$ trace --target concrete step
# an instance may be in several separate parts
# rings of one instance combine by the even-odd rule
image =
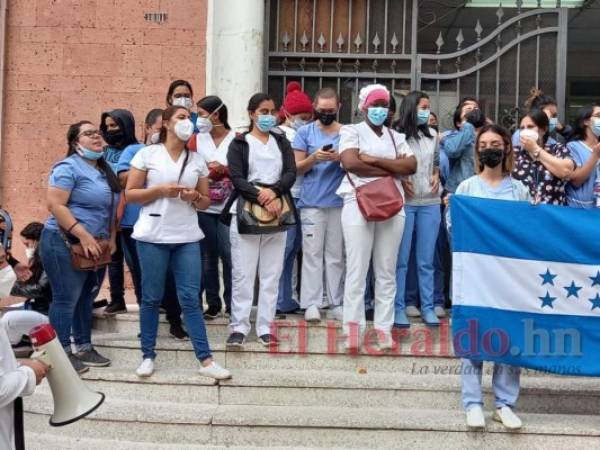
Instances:
[[[288,351],[301,352],[305,350],[313,352],[327,352],[329,348],[337,344],[341,348],[343,336],[341,323],[333,320],[324,320],[318,323],[308,323],[304,320],[302,315],[289,315],[286,319],[273,321],[273,334],[277,335],[281,342],[281,351]],[[410,329],[394,330],[397,347],[393,352],[400,353],[433,353],[453,356],[452,339],[449,320],[444,320],[440,327],[427,327],[418,319],[412,319],[412,325]],[[94,329],[104,333],[114,333],[135,335],[139,334],[139,318],[137,313],[130,313],[107,317],[97,314],[94,319]],[[210,343],[225,342],[229,334],[228,321],[223,318],[205,321]],[[160,316],[158,335],[162,337],[169,337],[169,325],[164,316]],[[366,347],[369,340],[374,343],[376,338],[374,329],[369,337],[362,337],[361,342]],[[257,338],[253,328],[247,337],[248,342]],[[371,350],[375,351],[374,345],[370,345]]]
[[[281,370],[235,370],[233,379],[217,383],[213,380],[199,376],[195,370],[158,369],[151,378],[139,378],[134,374],[135,364],[127,368],[102,368],[92,369],[82,376],[91,389],[103,392],[109,398],[142,399],[151,394],[152,401],[179,403],[238,405],[307,406],[335,405],[352,408],[371,407],[412,409],[417,408],[451,410],[461,410],[460,377],[456,375],[434,375],[394,374],[379,372],[332,371],[324,370],[307,371]],[[599,412],[600,396],[600,385],[595,378],[524,377],[521,384],[521,393],[518,405],[519,411],[538,413],[595,414]],[[483,379],[486,404],[491,408],[493,404],[490,374],[486,374]],[[42,385],[38,390],[42,393],[49,393],[46,386]]]
[[[482,444],[497,448],[502,447],[540,449],[568,447],[573,448],[592,448],[597,444],[600,433],[598,416],[546,414],[520,414],[525,424],[519,433],[509,433],[500,425],[488,418],[487,433],[475,433],[467,430],[462,412],[425,409],[352,408],[332,407],[306,407],[235,405],[175,404],[166,402],[106,400],[105,404],[89,417],[69,426],[58,428],[48,427],[47,421],[51,403],[50,397],[38,394],[26,401],[26,422],[29,432],[57,435],[66,438],[102,439],[118,437],[124,441],[172,444],[183,441],[188,445],[261,446],[277,447],[282,446],[362,448],[438,448],[443,441],[445,449],[472,448]]]
[[[341,343],[335,352],[328,352],[327,348],[309,346],[303,353],[298,352],[281,345],[277,352],[254,341],[248,341],[242,350],[227,350],[224,341],[211,341],[211,348],[215,359],[221,364],[230,369],[279,370],[326,370],[384,372],[425,375],[430,374],[439,375],[460,374],[460,360],[441,351],[424,352],[402,351],[402,348],[384,353],[369,347],[361,349],[361,353],[356,355],[345,353]],[[136,334],[120,333],[97,333],[93,335],[94,344],[101,353],[112,359],[112,365],[116,367],[132,367],[141,361],[140,344]],[[190,341],[178,341],[169,337],[158,337],[156,349],[158,355],[156,361],[157,367],[167,367],[181,369],[196,369],[198,365]],[[559,376],[537,371],[523,369],[523,376]]]
[[[112,450],[199,450],[199,445],[190,445],[182,443],[165,443],[155,444],[147,442],[135,442],[120,440],[118,436],[111,438],[108,437],[101,439],[80,438],[56,435],[48,433],[36,433],[26,431],[26,446],[27,450],[105,450],[109,447]],[[201,450],[263,450],[267,449],[272,450],[272,447],[260,447],[208,445],[202,445]],[[279,450],[306,450],[306,447],[289,447],[279,447]]]

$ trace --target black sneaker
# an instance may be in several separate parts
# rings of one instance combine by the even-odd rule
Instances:
[[[93,348],[91,350],[77,353],[75,357],[85,365],[91,367],[105,367],[111,365],[111,360],[102,356]]]
[[[278,343],[277,339],[274,335],[270,334],[263,334],[258,338],[258,342],[265,346],[274,345]]]
[[[242,333],[238,332],[234,332],[229,335],[229,336],[226,342],[226,347],[229,348],[242,348],[244,344],[245,340],[245,335]]]
[[[208,307],[208,308],[204,313],[204,319],[207,320],[212,320],[218,317],[219,314],[222,308],[215,306],[212,305]]]
[[[104,310],[104,315],[112,316],[115,315],[120,314],[127,313],[127,309],[125,305],[126,304],[116,303],[110,303]]]
[[[89,371],[89,367],[83,364],[79,358],[72,353],[68,353],[67,355],[75,371],[79,374],[85,373],[85,372]]]
[[[189,339],[189,335],[188,334],[183,328],[181,325],[171,325],[170,328],[170,334],[173,338],[177,340],[184,341]]]

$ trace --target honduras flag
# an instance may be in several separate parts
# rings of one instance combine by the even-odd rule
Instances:
[[[493,200],[453,195],[451,202],[453,264],[452,324],[454,349],[457,356],[478,360],[487,360],[544,371],[570,375],[600,376],[600,210],[590,210],[544,205],[533,206],[525,202]]]

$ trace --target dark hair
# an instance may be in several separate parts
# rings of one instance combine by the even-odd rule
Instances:
[[[533,110],[535,109],[542,110],[548,106],[557,106],[557,102],[552,96],[544,94],[540,89],[534,87],[530,90],[529,97],[525,100],[524,106],[529,110]]]
[[[390,92],[389,111],[393,114],[391,115],[395,115],[397,111],[397,103],[395,98]]]
[[[76,146],[78,143],[80,131],[81,127],[86,124],[93,125],[90,121],[85,120],[73,124],[69,126],[66,137],[67,137],[68,150],[66,156],[69,157],[76,153]],[[97,160],[97,168],[106,176],[108,184],[112,192],[117,193],[121,192],[121,187],[117,175],[115,174],[110,166],[103,157]]]
[[[188,81],[184,80],[174,80],[170,85],[167,92],[166,100],[166,104],[170,106],[171,104],[172,106],[171,98],[174,92],[177,87],[183,86],[187,87],[190,91],[190,92],[193,97],[193,90],[191,85]]]
[[[475,167],[478,174],[483,170],[483,165],[479,159],[479,142],[481,137],[484,133],[491,132],[495,134],[500,135],[504,144],[504,158],[502,164],[502,170],[505,175],[512,173],[514,162],[514,153],[512,150],[512,139],[510,133],[503,127],[494,123],[495,124],[484,124],[477,135],[475,145]]]
[[[226,130],[232,130],[228,122],[228,111],[227,107],[221,99],[217,96],[211,95],[203,98],[197,102],[197,106],[203,109],[211,114],[216,111],[220,121],[223,125]]]
[[[329,87],[326,87],[322,88],[318,91],[317,92],[314,97],[314,103],[316,103],[320,98],[327,99],[335,98],[336,102],[339,103],[339,96],[338,94],[333,88]]]
[[[272,97],[265,93],[255,93],[250,99],[247,108],[248,113],[253,113],[259,108],[260,104],[266,101],[274,101]],[[252,131],[253,127],[252,121],[250,120],[249,131]]]
[[[580,108],[577,113],[577,116],[573,124],[573,131],[570,139],[571,141],[586,140],[586,126],[584,122],[590,119],[592,116],[594,108],[600,107],[600,103],[595,103],[587,105]]]
[[[421,91],[412,91],[404,97],[399,109],[399,118],[396,122],[394,128],[398,131],[405,134],[408,139],[420,140],[419,131],[423,133],[423,135],[429,138],[433,137],[430,132],[428,124],[419,125],[417,118],[417,108],[420,100],[424,98],[429,99],[429,96],[425,93]]]
[[[40,255],[40,247],[39,243],[35,250],[33,257],[29,262],[30,266],[29,266],[32,276],[29,282],[38,282],[43,273],[43,267]],[[42,229],[44,229],[44,225],[39,222],[31,222],[21,230],[20,234],[23,238],[40,242]]]
[[[453,123],[454,127],[458,130],[462,121],[462,110],[466,102],[474,102],[478,104],[479,106],[479,101],[474,97],[466,96],[468,97],[463,97],[457,106],[454,112],[453,117]]]
[[[164,110],[159,108],[155,108],[155,109],[150,110],[147,114],[144,121],[145,126],[149,127],[153,125],[159,117],[161,117],[164,112]]]
[[[541,129],[545,129],[545,133],[542,137],[543,144],[545,145],[549,137],[549,119],[547,115],[541,110],[537,109],[532,109],[520,120],[522,121],[525,117],[529,117],[537,127]]]
[[[31,222],[22,229],[20,233],[21,236],[26,239],[38,241],[40,240],[41,234],[44,227],[43,223],[37,222]]]

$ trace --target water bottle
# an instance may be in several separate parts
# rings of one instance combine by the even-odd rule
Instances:
[[[594,203],[596,208],[600,208],[600,164],[598,164],[596,168],[595,180],[593,188],[593,193]]]

